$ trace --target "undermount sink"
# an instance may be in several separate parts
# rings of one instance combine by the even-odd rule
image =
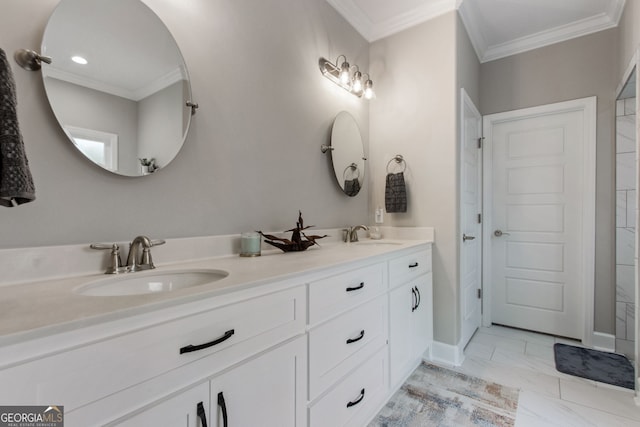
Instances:
[[[120,296],[161,293],[208,284],[224,278],[228,276],[228,272],[220,270],[182,270],[184,271],[148,272],[125,273],[125,274],[98,280],[82,285],[74,289],[74,293],[87,296]]]

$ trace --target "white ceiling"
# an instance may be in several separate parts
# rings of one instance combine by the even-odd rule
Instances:
[[[392,0],[326,0],[370,42],[383,38],[458,8],[461,17],[481,62],[485,62],[610,28],[617,26],[626,0]]]

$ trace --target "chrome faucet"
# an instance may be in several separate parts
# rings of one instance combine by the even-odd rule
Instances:
[[[354,227],[350,227],[345,230],[346,232],[344,236],[344,241],[348,243],[353,242],[358,242],[359,240],[357,232],[359,230],[363,230],[367,231],[370,229],[365,225],[358,225]]]
[[[131,272],[142,270],[154,269],[155,267],[152,260],[150,249],[154,246],[160,245],[166,242],[163,240],[157,240],[151,241],[147,236],[136,236],[131,243],[127,259],[127,269]],[[142,253],[139,252],[142,247]]]

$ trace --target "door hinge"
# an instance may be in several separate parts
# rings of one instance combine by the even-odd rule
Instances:
[[[483,140],[485,139],[484,137],[480,137],[479,139],[478,137],[478,149],[481,149],[482,147]]]
[[[478,299],[482,299],[482,289],[478,288],[480,289],[477,289],[477,295]]]
[[[482,222],[482,215],[483,214],[479,213],[477,215],[477,220],[478,224],[481,224]]]

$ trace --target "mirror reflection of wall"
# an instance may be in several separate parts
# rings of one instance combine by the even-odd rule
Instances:
[[[616,351],[624,354],[631,359],[635,358],[635,250],[636,201],[637,197],[636,178],[636,86],[636,72],[634,70],[618,98],[616,106]]]
[[[187,71],[176,42],[160,19],[143,3],[137,0],[62,0],[50,18],[43,39],[42,51],[53,58],[52,64],[43,66],[43,77],[48,98],[57,119],[75,146],[91,161],[112,172],[128,176],[140,176],[154,170],[143,165],[153,159],[156,168],[164,167],[177,155],[186,136],[191,114],[186,104],[191,98]]]

